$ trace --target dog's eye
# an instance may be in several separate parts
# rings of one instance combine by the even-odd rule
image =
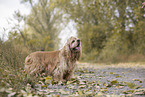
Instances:
[[[71,42],[74,43],[76,41],[74,40]]]

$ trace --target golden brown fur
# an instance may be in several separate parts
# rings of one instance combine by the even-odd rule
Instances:
[[[72,37],[68,39],[66,44],[65,45],[61,50],[48,52],[49,51],[40,51],[32,53],[26,57],[25,62],[25,71],[28,75],[33,76],[38,76],[42,74],[43,72],[47,75],[51,75],[56,81],[63,80],[70,80],[70,79],[72,76],[76,65],[76,61],[79,60],[79,59],[81,55],[81,44],[79,39],[74,37]]]

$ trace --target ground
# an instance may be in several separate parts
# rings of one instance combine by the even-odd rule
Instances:
[[[28,84],[26,88],[26,89],[20,91],[19,95],[28,96],[54,96],[67,96],[65,97],[72,96],[80,96],[80,95],[84,97],[85,96],[90,97],[94,96],[99,97],[97,96],[110,97],[133,97],[145,97],[145,64],[143,63],[123,63],[110,65],[102,64],[82,63],[78,63],[74,76],[71,80],[72,81],[67,81],[66,83],[62,82],[54,82],[51,77],[44,77],[40,78],[39,82],[36,82],[35,88],[33,88]],[[9,93],[12,95],[16,95],[16,93]]]

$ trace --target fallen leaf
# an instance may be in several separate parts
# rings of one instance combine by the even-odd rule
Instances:
[[[101,96],[102,97],[103,95],[103,93],[102,92],[98,92],[97,96]]]
[[[47,85],[41,85],[42,88],[47,87]]]
[[[17,92],[13,92],[7,95],[9,96],[7,97],[11,97],[15,95],[16,93]]]
[[[134,91],[134,94],[139,95],[145,95],[145,88],[143,89],[139,89]]]
[[[134,81],[141,81],[138,79],[131,79]]]
[[[44,79],[47,80],[52,80],[52,77],[50,76],[48,76]]]
[[[113,74],[113,72],[110,72],[110,74]]]
[[[67,81],[66,85],[67,84],[71,84],[73,82],[71,81]]]
[[[113,85],[117,84],[117,80],[116,79],[111,81],[111,85]]]
[[[129,90],[125,91],[121,91],[125,94],[129,94],[134,92],[134,90]]]
[[[83,95],[82,91],[78,89],[78,93],[79,95]]]
[[[142,86],[137,85],[134,83],[125,82],[126,85],[131,89],[137,89],[141,87]]]
[[[116,88],[121,89],[125,86],[116,86]]]

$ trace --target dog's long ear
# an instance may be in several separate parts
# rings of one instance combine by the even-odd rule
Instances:
[[[65,48],[66,52],[69,52],[70,50],[70,41],[67,41],[66,45],[65,43]]]
[[[68,57],[70,53],[70,44],[69,40],[68,40],[63,48],[62,47],[61,53],[63,56],[67,56]]]

